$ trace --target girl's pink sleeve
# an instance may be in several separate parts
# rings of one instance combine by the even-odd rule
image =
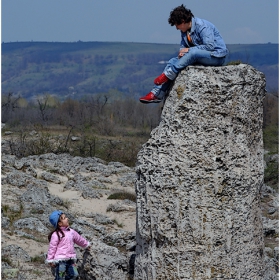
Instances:
[[[73,231],[74,243],[83,248],[86,248],[90,246],[90,243],[84,238],[80,235],[74,230]]]
[[[51,237],[51,238],[48,251],[47,258],[46,262],[48,263],[53,262],[54,257],[57,249],[57,246],[59,242],[58,236],[57,236],[56,232],[54,232]]]

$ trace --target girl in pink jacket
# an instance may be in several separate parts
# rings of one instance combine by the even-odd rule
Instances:
[[[69,224],[68,219],[65,214],[61,211],[55,210],[57,211],[52,212],[49,218],[50,222],[54,227],[55,229],[49,234],[48,238],[50,242],[48,252],[47,258],[46,262],[55,268],[55,280],[70,280],[78,278],[78,272],[75,264],[76,256],[74,245],[75,243],[81,247],[86,248],[90,247],[90,243],[81,236],[73,229],[69,228]]]

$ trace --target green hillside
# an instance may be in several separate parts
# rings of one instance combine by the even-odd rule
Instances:
[[[2,43],[2,93],[12,92],[26,98],[31,98],[36,94],[49,93],[58,96],[61,100],[67,97],[78,98],[86,95],[107,92],[112,89],[137,97],[147,93],[151,88],[154,79],[163,69],[166,61],[177,54],[179,46],[174,44],[162,44],[107,42],[79,42],[70,43],[48,42],[26,42]],[[230,53],[227,61],[240,60],[244,63],[249,63],[259,70],[265,73],[267,81],[267,89],[273,91],[278,90],[278,44],[255,44],[251,45],[228,45]]]

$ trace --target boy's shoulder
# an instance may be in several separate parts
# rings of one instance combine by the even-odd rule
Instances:
[[[195,17],[193,17],[193,24],[197,27],[212,26],[213,26],[213,24],[207,20]]]

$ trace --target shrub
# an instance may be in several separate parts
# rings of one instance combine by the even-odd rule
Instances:
[[[238,65],[244,63],[240,60],[232,60],[234,61],[230,61],[225,65]]]
[[[279,152],[278,146],[279,142],[279,130],[278,125],[270,125],[266,127],[265,127],[263,131],[263,134],[264,148],[270,152],[271,154],[275,154]]]
[[[136,195],[133,193],[122,191],[124,192],[117,192],[110,195],[107,199],[116,199],[123,200],[128,199],[134,202],[136,202]]]
[[[39,263],[44,264],[45,262],[45,258],[44,254],[40,255],[37,255],[33,257],[31,257],[31,262],[35,263]]]
[[[279,165],[277,161],[269,161],[271,162],[267,163],[267,166],[264,173],[264,182],[273,188],[277,190],[278,190],[279,170]]]

